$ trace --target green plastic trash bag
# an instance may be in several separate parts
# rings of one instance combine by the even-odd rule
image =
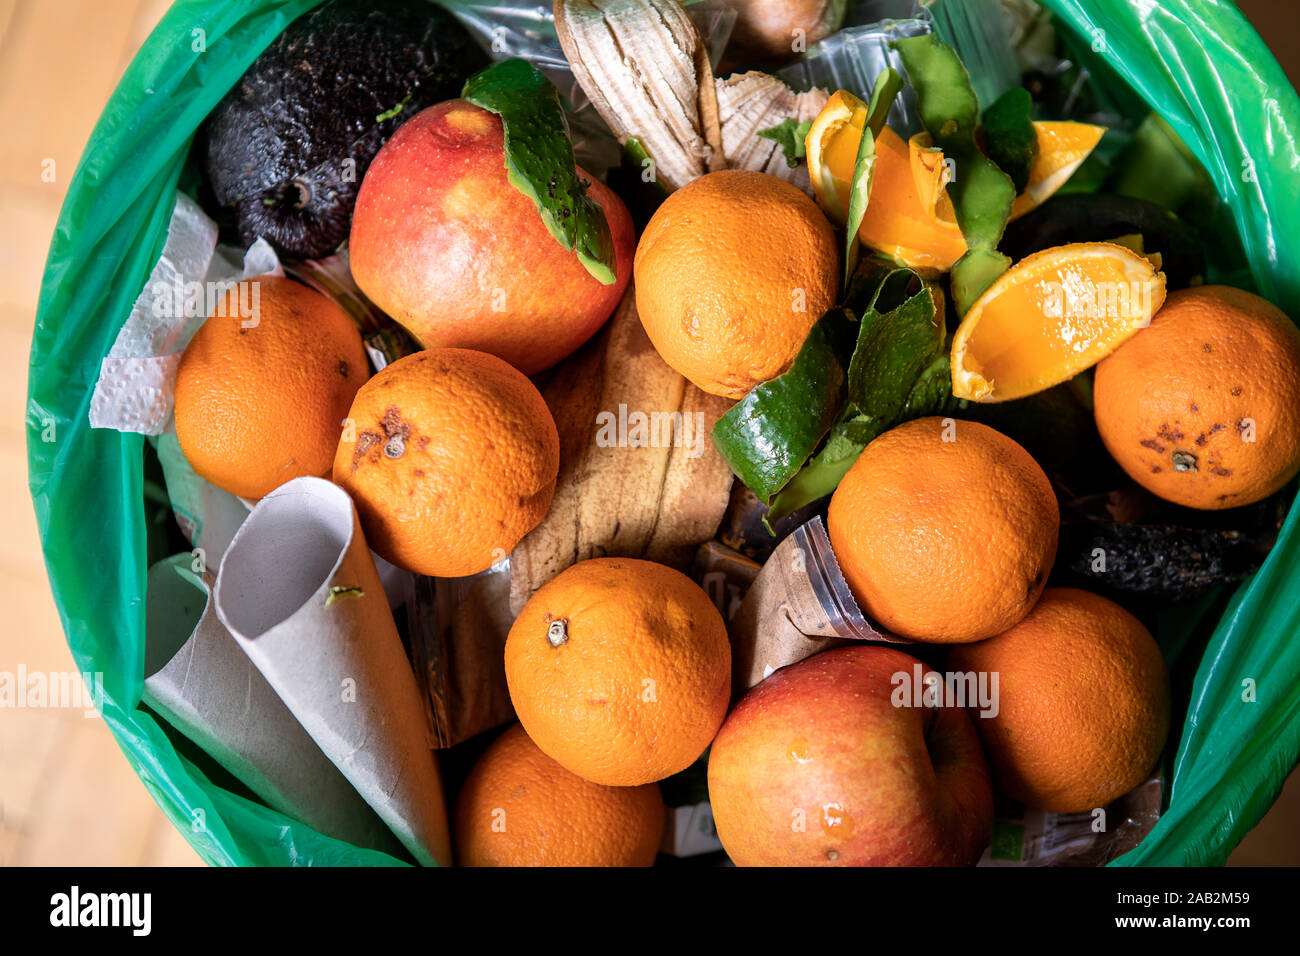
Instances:
[[[181,0],[172,7],[131,64],[92,134],[61,213],[47,261],[31,354],[28,417],[30,484],[53,592],[78,669],[103,675],[103,716],[126,756],[166,814],[209,863],[267,865],[396,864],[395,858],[330,839],[241,795],[235,783],[141,709],[148,519],[159,513],[159,503],[147,505],[144,437],[89,428],[88,407],[101,364],[159,255],[192,139],[206,116],[284,26],[318,0]],[[1283,226],[1300,222],[1300,102],[1263,43],[1229,2],[1202,0],[1044,0],[1085,51],[1085,63],[1118,76],[1166,119],[1206,168],[1235,222],[1258,290],[1293,316],[1300,315],[1300,248],[1288,241]],[[1300,569],[1295,507],[1268,562],[1236,593],[1200,660],[1174,763],[1168,809],[1151,835],[1121,863],[1219,864],[1274,799],[1300,748],[1300,590],[1289,585]],[[1245,680],[1255,684],[1254,702],[1245,701]]]
[[[1081,40],[1163,117],[1204,166],[1236,224],[1257,291],[1295,318],[1300,317],[1300,246],[1291,239],[1300,214],[1300,101],[1273,56],[1234,4],[1222,0],[1044,0]],[[1116,862],[1125,865],[1220,865],[1272,803],[1300,753],[1300,589],[1292,583],[1300,572],[1299,509],[1293,504],[1278,541],[1261,570],[1240,588],[1214,632],[1197,669],[1173,767],[1168,808],[1146,840]]]

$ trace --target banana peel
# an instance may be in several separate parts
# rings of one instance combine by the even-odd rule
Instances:
[[[559,431],[562,464],[549,514],[511,553],[510,607],[516,615],[533,592],[570,565],[589,558],[609,556],[644,558],[687,570],[698,546],[714,537],[728,503],[734,477],[711,441],[712,427],[731,402],[702,392],[663,362],[646,336],[636,311],[634,289],[630,286],[618,309],[597,337],[559,366],[542,391]]]
[[[796,95],[777,77],[756,70],[719,80],[714,77],[706,41],[678,0],[554,0],[554,18],[558,38],[579,86],[623,146],[633,139],[654,165],[654,179],[669,193],[706,173],[731,168],[773,173],[812,194],[803,163],[790,167],[776,142],[756,135],[789,119],[801,122],[816,117],[829,94],[820,88]]]
[[[758,71],[749,71],[716,81],[718,105],[721,122],[722,149],[729,167],[768,173],[790,182],[811,195],[812,187],[806,163],[790,164],[778,142],[758,135],[761,131],[774,128],[788,118],[798,123],[812,122],[821,112],[829,97],[827,91],[817,88],[797,94],[778,78]]]
[[[706,45],[688,14],[676,0],[554,0],[554,20],[557,34],[578,84],[622,144],[634,136],[656,164],[655,177],[669,192],[712,170],[724,168],[715,87]]]

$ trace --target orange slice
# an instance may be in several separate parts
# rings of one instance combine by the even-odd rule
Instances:
[[[1165,278],[1148,259],[1119,244],[1093,242],[1057,246],[1027,257],[998,278],[967,312],[953,339],[951,357],[953,396],[980,402],[997,402],[1024,397],[1061,383],[1097,363],[1151,321],[1165,299]]]
[[[840,90],[831,96],[814,121],[805,138],[805,148],[810,178],[817,200],[829,217],[842,224],[846,221],[850,187],[858,150],[869,110],[868,105],[858,97],[844,90]]]
[[[886,126],[875,141],[876,162],[867,209],[857,237],[866,246],[927,274],[945,272],[967,250],[944,190],[947,170],[942,163],[942,153],[937,154],[939,168],[922,173],[914,171],[914,164],[927,158],[923,146],[912,147]],[[808,131],[805,142],[809,174],[818,203],[831,219],[845,223],[853,171],[869,109],[865,101],[842,89],[831,96]],[[936,209],[947,215],[946,220],[936,215]]]
[[[968,249],[956,220],[946,190],[949,172],[941,151],[929,149],[926,134],[919,134],[907,143],[886,126],[876,141],[877,162],[866,212],[858,233],[859,239],[864,245],[926,274],[949,271]]]
[[[866,212],[857,236],[862,244],[927,275],[949,271],[967,250],[946,189],[952,175],[941,150],[934,149],[930,135],[921,132],[905,142],[886,125],[875,141],[876,163]],[[867,102],[843,89],[831,95],[804,138],[808,168],[816,200],[832,221],[845,223],[853,171],[869,109]],[[1026,191],[1015,199],[1011,213],[1013,219],[1040,205],[1068,180],[1100,141],[1105,127],[1073,122],[1035,122],[1039,151]]]
[[[1037,207],[1064,185],[1095,148],[1106,131],[1106,127],[1074,122],[1034,122],[1037,137],[1038,157],[1030,172],[1029,182],[1024,192],[1015,199],[1009,218],[1013,220]]]

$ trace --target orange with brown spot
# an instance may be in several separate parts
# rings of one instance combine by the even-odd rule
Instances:
[[[540,393],[524,375],[494,355],[464,349],[438,348],[406,356],[377,373],[357,394],[334,459],[333,480],[353,496],[370,547],[393,564],[417,573],[439,577],[465,576],[483,571],[509,554],[519,540],[539,523],[549,507],[558,473],[559,444],[556,426]]]
[[[1251,504],[1277,491],[1300,471],[1300,332],[1287,316],[1266,300],[1247,292],[1224,286],[1205,286],[1173,292],[1152,322],[1096,367],[1094,405],[1097,428],[1111,455],[1135,481],[1159,497],[1193,508],[1215,510]]]

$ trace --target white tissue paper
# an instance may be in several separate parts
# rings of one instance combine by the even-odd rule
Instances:
[[[267,274],[284,275],[272,246],[260,239],[247,251],[217,246],[217,226],[188,195],[178,192],[163,252],[103,362],[89,410],[90,426],[158,436],[169,430],[172,418],[175,375],[182,351],[208,315],[208,303],[221,293],[223,284]]]

